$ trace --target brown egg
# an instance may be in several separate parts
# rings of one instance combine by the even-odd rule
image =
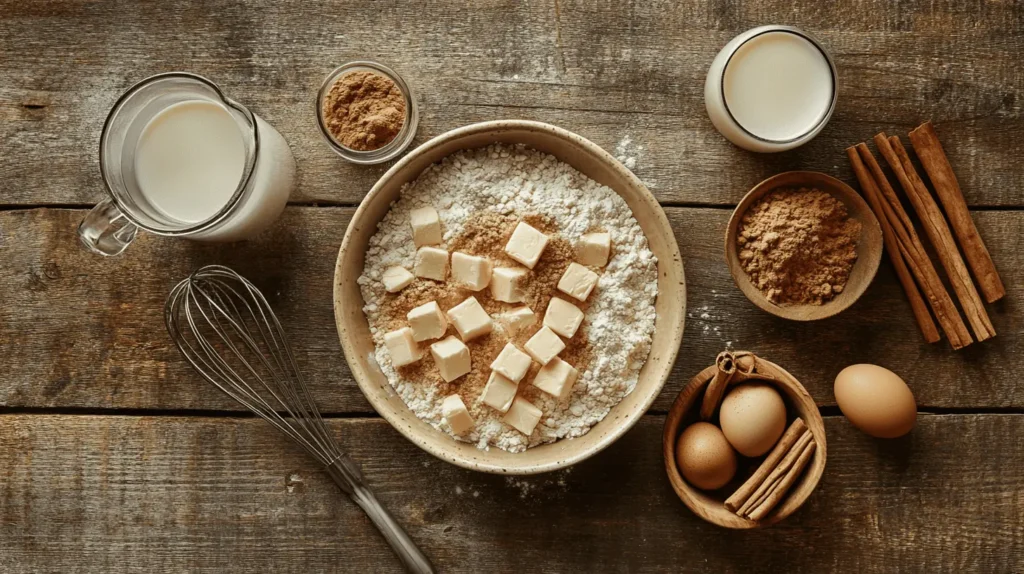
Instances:
[[[740,385],[731,390],[723,400],[719,415],[722,431],[729,442],[740,454],[749,457],[761,456],[772,448],[785,430],[786,422],[786,409],[784,401],[775,387],[766,382],[753,382]]]
[[[912,429],[916,421],[916,405],[914,397],[906,383],[897,375],[891,371],[880,366],[868,364],[858,364],[847,367],[838,374],[835,380],[834,391],[836,400],[841,411],[852,424],[869,435],[880,438],[895,438],[906,434]]]
[[[695,487],[705,490],[715,490],[725,485],[734,477],[737,467],[737,460],[732,448],[719,428],[707,422],[698,422],[685,429],[679,438],[676,448],[676,462],[684,478]]]

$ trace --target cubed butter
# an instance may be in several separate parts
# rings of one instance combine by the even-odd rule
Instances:
[[[442,337],[447,329],[448,323],[444,314],[441,310],[435,300],[412,309],[407,315],[407,319],[415,341],[419,342]]]
[[[510,303],[517,303],[523,301],[525,297],[525,284],[527,279],[528,271],[520,268],[494,268],[492,274],[490,284],[490,291],[493,298],[498,301]]]
[[[413,274],[403,267],[399,266],[394,266],[386,269],[382,275],[382,281],[387,292],[391,293],[395,293],[400,291],[412,283],[415,278]]]
[[[503,418],[502,421],[528,436],[532,434],[542,415],[542,411],[530,402],[520,397],[516,397]]]
[[[609,259],[611,243],[610,234],[605,232],[599,232],[585,234],[581,237],[577,247],[577,258],[580,263],[587,266],[602,267],[606,265]]]
[[[399,367],[411,364],[419,360],[423,354],[413,336],[412,331],[408,326],[395,331],[389,332],[384,335],[384,342],[394,366]]]
[[[443,238],[439,216],[437,212],[433,207],[428,206],[411,210],[410,215],[410,220],[413,231],[413,238],[416,247],[435,245],[442,243]]]
[[[491,364],[490,368],[494,371],[517,383],[523,379],[529,368],[532,361],[530,356],[519,349],[511,343],[507,343],[502,350]]]
[[[443,379],[447,382],[451,382],[471,371],[471,361],[469,349],[464,343],[454,336],[449,336],[444,339],[430,345],[430,352]]]
[[[565,344],[557,334],[547,326],[544,326],[525,343],[524,348],[530,356],[542,365],[546,365],[561,352],[565,348]]]
[[[414,269],[414,272],[417,277],[421,277],[439,281],[445,281],[448,270],[448,252],[443,249],[432,247],[422,247],[417,250]]]
[[[482,402],[487,405],[503,413],[507,411],[516,395],[518,388],[518,384],[512,381],[495,371],[492,371],[481,396]]]
[[[535,228],[526,223],[521,221],[516,226],[505,248],[505,252],[513,259],[531,269],[535,266],[541,256],[549,241],[547,236]]]
[[[462,340],[466,342],[491,332],[493,328],[493,321],[474,296],[470,296],[466,300],[452,308],[447,313],[448,320],[455,328]]]
[[[491,280],[493,264],[489,259],[460,252],[453,252],[451,258],[451,269],[453,282],[465,287],[472,291],[479,291],[487,287]]]
[[[556,357],[538,371],[532,382],[533,385],[542,391],[563,401],[570,396],[573,386],[578,376],[578,371],[568,363]]]
[[[499,319],[510,336],[514,337],[519,333],[537,323],[537,318],[534,312],[528,306],[523,306],[508,311],[500,315]]]
[[[442,403],[442,413],[453,433],[461,435],[472,429],[474,425],[474,421],[461,397],[457,394],[446,397]]]
[[[557,284],[557,289],[581,301],[585,301],[596,285],[598,280],[598,275],[586,267],[575,262],[571,262]]]
[[[554,332],[566,338],[572,338],[582,323],[584,317],[584,313],[574,305],[558,297],[552,297],[544,316],[543,321],[543,325],[550,327]]]

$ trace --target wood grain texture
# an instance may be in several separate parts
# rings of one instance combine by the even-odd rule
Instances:
[[[676,498],[665,476],[660,449],[663,417],[649,416],[608,450],[568,471],[520,479],[478,474],[443,463],[420,451],[380,419],[338,419],[331,423],[342,445],[360,463],[379,496],[443,572],[533,570],[551,572],[1011,572],[1024,562],[1024,509],[1022,476],[1004,469],[1024,467],[1024,415],[924,415],[906,440],[880,442],[857,432],[843,418],[828,417],[829,462],[821,484],[804,506],[780,525],[759,531],[730,532],[699,520]],[[5,572],[235,572],[396,571],[397,562],[364,516],[308,459],[261,420],[253,419],[0,415],[0,535],[0,568]]]
[[[300,171],[294,202],[352,203],[361,198],[386,167],[362,168],[343,163],[321,140],[313,116],[314,93],[329,69],[356,57],[376,58],[400,71],[418,93],[422,112],[418,142],[453,128],[484,120],[518,118],[546,121],[585,135],[611,152],[629,136],[624,155],[636,158],[636,171],[662,201],[707,204],[734,204],[751,186],[771,174],[792,169],[820,170],[853,181],[841,150],[880,131],[903,133],[927,118],[935,120],[970,205],[1024,206],[1024,138],[1024,69],[1018,63],[1024,48],[1024,6],[1017,2],[931,2],[860,0],[839,3],[747,2],[598,2],[555,0],[528,3],[497,0],[474,2],[472,11],[452,0],[409,6],[399,2],[294,2],[217,0],[212,2],[23,2],[0,0],[0,182],[1,204],[91,204],[103,195],[96,164],[99,133],[106,113],[119,94],[140,79],[157,72],[185,70],[206,75],[278,128],[294,149]],[[838,106],[829,126],[812,143],[787,154],[757,155],[734,148],[714,130],[703,108],[703,85],[706,68],[721,46],[741,30],[775,21],[799,26],[819,36],[835,57],[841,79]]]
[[[0,373],[0,405],[15,407],[66,407],[156,409],[237,409],[236,405],[190,372],[171,345],[163,324],[163,302],[172,285],[200,265],[215,263],[230,265],[259,285],[277,309],[299,355],[298,359],[326,412],[369,412],[369,407],[347,370],[336,333],[331,302],[334,261],[353,209],[290,207],[275,228],[254,242],[226,245],[208,245],[144,235],[120,258],[101,258],[85,252],[76,244],[75,228],[83,210],[34,209],[0,212],[0,235],[6,263],[0,267],[0,289],[6,298],[0,309],[0,354],[8,363]],[[975,212],[978,226],[1007,282],[1008,296],[990,309],[999,337],[954,354],[945,343],[927,346],[919,336],[909,306],[886,259],[874,283],[853,307],[833,318],[799,326],[756,309],[733,284],[723,258],[724,231],[731,211],[722,209],[668,208],[689,279],[687,324],[680,355],[671,378],[653,408],[664,413],[687,380],[709,364],[727,346],[751,350],[793,372],[820,405],[835,405],[831,387],[835,375],[848,364],[871,361],[892,369],[908,380],[922,408],[1024,407],[1024,387],[1018,384],[1024,303],[1024,211]]]

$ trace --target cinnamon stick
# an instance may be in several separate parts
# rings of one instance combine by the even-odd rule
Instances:
[[[943,266],[955,293],[978,341],[982,341],[994,337],[996,333],[965,263],[960,254],[952,234],[940,209],[920,178],[899,138],[895,136],[888,138],[884,132],[873,137],[876,145],[896,176],[920,219],[925,232],[935,249],[940,262]]]
[[[876,160],[864,142],[855,146],[864,163],[869,168],[875,184],[873,191],[897,238],[909,266],[931,305],[939,323],[954,350],[959,349],[974,342],[968,330],[925,250],[907,214]]]
[[[761,484],[740,508],[736,513],[742,516],[748,515],[750,511],[764,501],[769,495],[771,490],[785,475],[796,461],[807,444],[813,441],[812,433],[806,428],[795,444]]]
[[[991,303],[1002,298],[1005,294],[1005,288],[988,251],[977,230],[956,177],[931,122],[928,121],[909,133],[910,140],[944,208],[981,290],[987,302]]]
[[[880,224],[883,236],[883,241],[898,278],[908,298],[916,321],[926,341],[931,344],[939,341],[941,337],[916,284],[907,267],[894,233],[887,219],[873,200],[874,194],[869,192],[869,188],[874,188],[874,182],[860,158],[854,146],[846,149],[847,154],[864,195],[868,201]]]
[[[805,423],[799,416],[791,424],[769,454],[754,473],[725,501],[725,505],[728,510],[734,512],[742,506],[777,466],[779,462],[791,449],[807,428]]]
[[[779,503],[799,477],[810,460],[816,448],[816,443],[812,440],[806,445],[796,461],[786,474],[777,484],[768,497],[749,513],[748,518],[754,521],[760,521]]]
[[[701,419],[706,421],[711,419],[718,407],[728,387],[729,382],[736,372],[736,365],[733,354],[727,351],[722,351],[716,358],[716,365],[717,369],[713,378],[706,390],[700,411]]]
[[[733,353],[736,370],[733,380],[740,382],[756,376],[757,363],[757,359],[755,355],[748,351],[737,351]]]

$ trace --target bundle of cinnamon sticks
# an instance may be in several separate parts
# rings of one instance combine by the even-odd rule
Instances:
[[[810,460],[816,447],[812,433],[801,418],[796,418],[789,427],[756,471],[725,503],[726,508],[740,516],[756,521],[763,519],[783,498],[799,477]]]
[[[900,139],[880,132],[873,140],[913,207],[946,275],[973,333],[973,338],[930,258],[903,204],[865,143],[850,147],[846,151],[864,195],[881,225],[885,246],[910,303],[916,320],[926,340],[931,344],[941,339],[929,309],[953,348],[960,349],[972,343],[975,338],[980,342],[995,336],[995,330],[984,306],[1005,296],[1005,289],[989,253],[970,216],[966,201],[932,124],[926,122],[909,133],[911,143],[945,211],[945,215],[919,175]],[[977,281],[981,294],[971,278],[971,271]],[[957,246],[957,239],[963,251],[963,258]]]

